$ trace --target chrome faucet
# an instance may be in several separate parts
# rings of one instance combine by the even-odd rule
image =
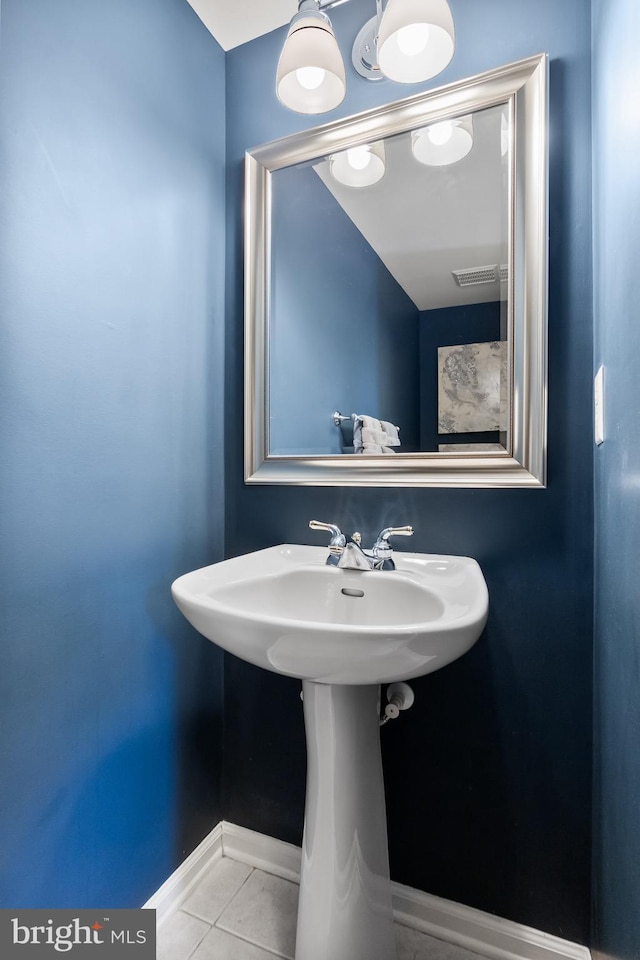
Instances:
[[[346,537],[336,525],[315,520],[309,521],[309,527],[314,530],[321,530],[329,532],[331,536],[329,543],[329,555],[326,561],[327,565],[337,565],[346,545]]]
[[[371,552],[375,562],[375,569],[395,570],[395,564],[392,558],[393,554],[393,550],[389,542],[389,537],[394,536],[412,536],[414,531],[412,526],[409,525],[400,527],[386,527],[379,533]]]
[[[374,569],[372,556],[366,553],[361,546],[361,533],[355,532],[345,547],[337,565],[340,569],[363,570],[370,570]]]
[[[348,544],[344,535],[336,525],[313,520],[308,523],[311,529],[327,531],[331,533],[331,539],[329,545],[329,555],[326,564],[337,566],[341,569],[362,570],[394,570],[393,551],[389,541],[390,536],[410,536],[414,533],[412,526],[394,527],[386,527],[379,534],[372,549],[367,551],[361,547],[362,538],[359,532],[354,533]]]

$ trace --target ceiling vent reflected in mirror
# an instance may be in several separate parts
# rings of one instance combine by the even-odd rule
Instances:
[[[502,278],[501,274],[503,269],[507,272],[507,267],[501,268],[497,264],[458,270],[453,270],[452,273],[458,286],[465,287],[490,283],[495,283]]]

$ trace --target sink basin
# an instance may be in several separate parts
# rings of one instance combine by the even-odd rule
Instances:
[[[307,747],[307,786],[295,960],[392,960],[396,957],[380,742],[380,684],[427,674],[461,656],[476,642],[485,624],[488,610],[487,587],[477,562],[470,558],[394,552],[395,571],[355,571],[326,565],[327,548],[284,544],[209,566],[181,576],[172,586],[173,598],[188,621],[207,638],[241,658],[266,669],[302,679]]]
[[[477,562],[470,558],[394,552],[396,571],[348,571],[326,565],[327,548],[302,545],[280,545],[205,567],[182,576],[171,586],[174,600],[185,617],[204,636],[239,657],[271,671],[319,683],[369,685],[409,679],[436,670],[464,654],[479,637],[487,619],[488,597],[485,581]]]

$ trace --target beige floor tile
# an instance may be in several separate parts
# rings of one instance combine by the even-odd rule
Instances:
[[[294,957],[298,894],[298,885],[259,870],[255,870],[221,915],[216,926],[286,958]]]
[[[275,955],[253,944],[232,935],[214,926],[206,936],[192,956],[191,960],[276,960]]]
[[[252,868],[238,861],[223,857],[215,863],[199,882],[195,890],[182,905],[181,909],[210,923],[214,923],[227,905],[240,889],[252,871]]]
[[[157,960],[187,960],[210,929],[210,925],[203,921],[181,911],[176,911],[163,922],[157,931]]]

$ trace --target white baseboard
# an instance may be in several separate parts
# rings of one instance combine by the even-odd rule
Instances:
[[[142,908],[156,909],[156,926],[160,925],[166,917],[181,905],[200,880],[203,873],[224,855],[222,839],[224,822],[222,821],[210,832],[189,856],[145,903]]]
[[[392,882],[392,898],[396,922],[495,960],[590,960],[591,956],[588,948],[520,924]],[[202,875],[217,859],[226,856],[286,879],[300,882],[301,849],[293,845],[227,822],[222,820],[144,906],[157,909],[158,924],[184,901]]]
[[[299,883],[301,866],[301,848],[225,821],[221,821],[222,835],[223,855],[286,879]]]
[[[392,898],[395,921],[495,960],[590,960],[590,950],[586,947],[511,921],[502,919],[474,908],[452,902],[397,883],[392,882]]]

